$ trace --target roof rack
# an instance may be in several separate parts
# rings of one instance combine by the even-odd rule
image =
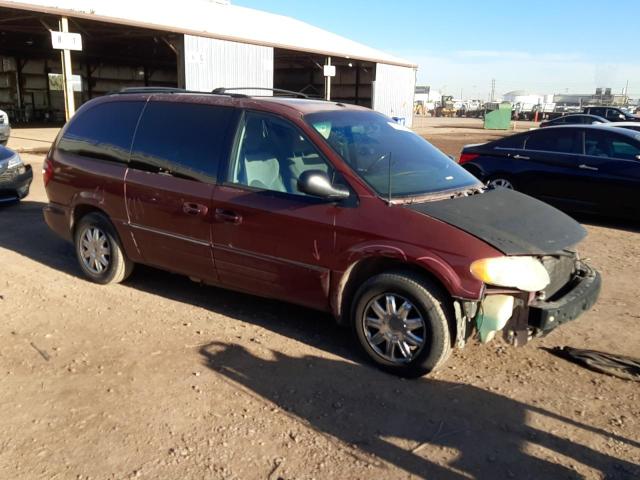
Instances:
[[[279,96],[291,96],[297,98],[310,98],[306,94],[289,90],[273,88],[259,87],[240,87],[230,88],[220,87],[215,89],[210,93],[217,94],[232,94],[229,92],[236,91],[257,90],[274,92],[272,93],[277,94],[282,94]]]
[[[193,91],[175,87],[127,87],[117,91],[109,92],[109,94],[143,94],[164,93],[166,94],[181,93],[205,95],[214,94],[225,94],[223,93],[200,91]],[[248,95],[228,93],[226,95],[233,97],[247,98]]]
[[[179,88],[173,87],[132,87],[122,88],[114,93],[127,94],[133,94],[156,93],[187,93],[187,90]]]
[[[181,88],[173,87],[167,87],[147,86],[145,87],[131,87],[123,88],[117,91],[109,92],[109,94],[135,94],[172,93],[184,93],[205,95],[209,94],[220,95],[225,95],[237,98],[248,98],[250,95],[239,93],[233,93],[239,91],[256,90],[273,92],[275,96],[288,96],[298,98],[310,98],[304,93],[281,89],[257,87],[244,87],[228,88],[222,87],[214,89],[210,92],[192,91]]]

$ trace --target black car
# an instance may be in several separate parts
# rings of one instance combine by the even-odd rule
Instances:
[[[615,107],[603,107],[600,106],[596,107],[588,107],[584,108],[583,113],[603,117],[612,122],[640,122],[640,117],[626,112],[619,108]]]
[[[584,125],[580,126],[560,126],[530,131],[480,145],[470,145],[463,148],[459,164],[489,185],[515,189],[570,211],[606,214],[640,219],[640,203],[637,196],[640,191],[640,133],[629,129],[614,129],[605,125]]]
[[[569,115],[564,115],[541,123],[540,128],[551,126],[566,125],[580,125],[585,124],[587,125],[603,123],[609,123],[609,120],[595,115],[585,114],[573,114]]]
[[[28,194],[33,175],[32,170],[30,165],[25,165],[17,152],[5,147],[0,146],[0,204],[11,203],[19,200],[23,198]]]

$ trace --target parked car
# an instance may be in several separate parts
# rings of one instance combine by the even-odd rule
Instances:
[[[0,146],[0,205],[9,203],[13,203],[27,196],[33,176],[31,165],[25,165],[18,153],[4,146]]]
[[[594,124],[611,123],[607,119],[595,115],[581,114],[573,114],[569,115],[565,115],[546,121],[542,122],[539,126],[542,128],[550,126],[566,125],[575,124]]]
[[[606,126],[629,129],[639,132],[640,132],[640,122],[611,122]]]
[[[11,130],[8,116],[6,112],[0,110],[0,146],[6,146],[8,142],[10,135]]]
[[[486,189],[477,179],[422,138],[383,115],[361,107],[316,100],[220,94],[164,93],[138,89],[95,99],[83,105],[64,128],[45,159],[43,175],[49,202],[44,211],[46,222],[56,233],[73,242],[80,267],[89,280],[102,284],[124,281],[138,262],[164,269],[213,285],[290,302],[332,313],[341,325],[351,325],[364,352],[378,365],[400,375],[417,376],[443,365],[453,347],[462,345],[475,330],[485,342],[500,331],[517,344],[575,318],[594,304],[600,288],[600,275],[579,259],[573,247],[585,237],[585,230],[565,214],[523,194],[503,189]],[[166,118],[171,118],[171,135],[166,130]]]
[[[623,128],[614,128],[604,125],[560,126],[531,131],[484,144],[463,147],[460,164],[482,181],[491,185],[515,189],[571,211],[635,218],[640,218],[640,204],[637,199],[640,186],[640,133]]]
[[[611,122],[640,122],[640,117],[636,115],[631,114],[619,108],[615,107],[601,107],[588,107],[584,108],[583,113],[588,114],[599,116],[605,118]]]

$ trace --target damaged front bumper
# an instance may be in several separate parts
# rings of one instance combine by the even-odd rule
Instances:
[[[594,305],[598,298],[601,287],[601,277],[599,273],[584,263],[581,263],[570,282],[555,296],[548,300],[535,300],[528,305],[529,311],[529,318],[528,323],[529,327],[540,333],[547,333],[562,324],[575,319]]]
[[[475,314],[466,316],[467,320],[476,328],[483,343],[490,341],[501,330],[504,337],[509,343],[520,346],[526,344],[531,338],[545,335],[557,327],[578,317],[596,304],[601,288],[601,275],[583,262],[576,262],[576,266],[567,283],[548,299],[541,299],[532,294],[523,292],[493,289],[486,292],[485,298],[472,309]],[[464,310],[469,311],[470,307],[467,302]],[[464,345],[464,340],[459,345]]]

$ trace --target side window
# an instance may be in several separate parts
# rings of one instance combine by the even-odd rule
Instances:
[[[226,141],[233,119],[233,108],[190,103],[150,101],[147,105],[137,130],[131,154],[132,167],[151,171],[167,173],[186,178],[215,183],[221,158],[226,146]]]
[[[620,120],[620,115],[621,115],[619,111],[612,109],[607,109],[606,114],[606,118],[609,120]]]
[[[74,117],[58,143],[57,148],[61,151],[78,155],[105,160],[124,163],[128,161],[131,143],[135,128],[144,105],[141,101],[132,102],[124,101],[115,101],[96,105]]]
[[[517,135],[512,135],[500,140],[496,141],[494,144],[494,149],[522,149],[524,144],[525,135],[521,135],[515,134]]]
[[[542,130],[531,134],[526,143],[525,150],[533,150],[553,152],[564,153],[581,153],[579,138],[579,133],[572,129],[557,131],[559,130],[549,131]]]
[[[297,181],[301,174],[308,170],[321,170],[333,178],[334,173],[333,169],[301,131],[292,124],[287,121],[271,115],[253,112],[246,112],[236,135],[236,143],[228,175],[228,182],[255,188],[298,195],[306,195],[298,190]]]
[[[598,131],[587,131],[585,138],[585,151],[587,155],[602,157],[623,159],[636,160],[640,154],[640,144],[632,142],[633,140],[620,136]]]
[[[632,143],[622,139],[614,138],[612,141],[612,153],[615,158],[628,159],[633,160],[640,159],[640,148]]]

